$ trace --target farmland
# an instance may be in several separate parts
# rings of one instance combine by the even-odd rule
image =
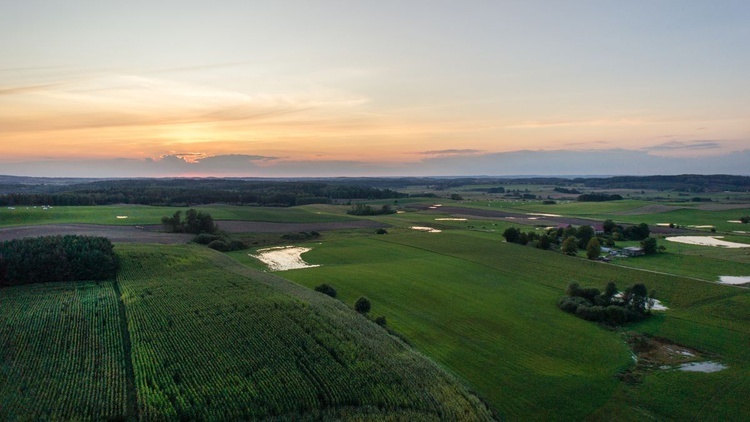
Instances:
[[[613,279],[621,286],[638,280],[657,290],[671,311],[640,327],[646,332],[717,354],[734,363],[731,370],[721,374],[719,384],[703,385],[698,395],[708,403],[682,404],[683,408],[664,413],[658,408],[640,410],[658,418],[677,415],[690,416],[707,406],[719,412],[730,397],[720,399],[717,394],[729,385],[747,392],[744,379],[748,365],[744,346],[750,338],[750,325],[746,313],[750,292],[730,287],[711,285],[693,280],[623,269],[498,242],[470,232],[444,234],[403,233],[353,242],[349,240],[325,243],[305,255],[307,261],[322,267],[287,272],[285,276],[311,287],[323,279],[335,286],[346,302],[364,294],[373,301],[373,315],[386,315],[391,326],[411,339],[417,347],[466,379],[488,398],[509,419],[532,418],[574,419],[607,408],[625,416],[630,411],[622,393],[644,398],[656,393],[668,401],[674,399],[667,390],[651,390],[647,393],[640,388],[620,385],[613,376],[631,364],[628,349],[617,334],[560,313],[554,305],[568,282],[574,280],[586,285],[598,285]],[[691,375],[656,373],[653,378],[684,378]],[[571,402],[566,397],[585,396],[587,400]],[[700,337],[692,334],[697,326],[702,326]]]
[[[437,192],[442,198],[366,201],[374,206],[390,203],[402,213],[367,217],[347,216],[348,206],[326,204],[281,208],[211,205],[199,206],[253,248],[222,254],[179,238],[167,245],[148,244],[156,238],[123,236],[114,249],[123,263],[116,281],[32,285],[1,289],[0,337],[3,347],[0,377],[1,419],[171,418],[204,419],[418,419],[472,420],[492,417],[482,400],[501,418],[512,420],[625,420],[662,419],[743,420],[748,416],[750,320],[750,288],[716,284],[720,275],[750,276],[749,248],[731,249],[671,243],[661,233],[653,235],[666,250],[654,255],[601,262],[504,242],[503,231],[510,226],[541,233],[549,225],[612,219],[621,224],[674,222],[680,229],[658,228],[682,234],[724,236],[725,240],[750,244],[741,224],[728,222],[750,212],[742,193],[714,195],[715,204],[678,202],[679,196],[648,190],[618,190],[627,200],[597,203],[489,198],[468,188],[456,191],[466,199],[449,199],[451,192]],[[622,288],[642,281],[668,309],[641,322],[614,329],[596,325],[560,311],[555,305],[570,281],[600,288],[610,280]],[[55,227],[59,223],[113,224],[133,231],[135,225],[153,225],[179,208],[118,205],[0,211],[0,227]],[[634,350],[624,339],[634,333],[682,347],[727,367],[716,373],[685,372],[632,361]],[[301,257],[314,267],[269,274],[266,265],[249,255],[267,245],[298,245],[312,249]],[[541,198],[563,196],[544,185],[511,185]],[[373,303],[368,319],[352,311],[353,304],[363,295]],[[292,233],[325,228],[320,238],[284,237],[285,229]],[[324,282],[338,291],[336,300],[311,290]],[[367,320],[386,316],[387,330]],[[69,359],[70,344],[75,344],[81,361]],[[70,388],[81,388],[86,393],[69,400]],[[439,228],[437,233],[419,232],[413,226]],[[27,374],[46,373],[47,384]],[[618,246],[638,246],[638,241],[618,241]],[[33,332],[41,325],[55,337]],[[19,354],[20,344],[36,352]],[[717,233],[693,226],[712,225]],[[388,234],[374,233],[383,226]]]
[[[113,284],[70,283],[63,286],[48,284],[4,290],[0,338],[3,342],[3,419],[28,418],[61,419],[133,417],[146,420],[167,418],[208,419],[253,419],[273,416],[285,419],[354,418],[376,418],[381,415],[417,420],[437,418],[480,420],[492,418],[488,410],[453,377],[376,325],[334,300],[264,273],[256,273],[206,248],[183,246],[118,246],[123,268],[117,282],[121,287],[127,323],[120,321]],[[135,411],[128,409],[126,369],[132,360]],[[123,340],[121,327],[127,327],[129,340]],[[83,399],[71,392],[84,391]]]

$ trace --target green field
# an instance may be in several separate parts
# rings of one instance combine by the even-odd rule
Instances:
[[[324,281],[337,287],[343,301],[351,304],[362,294],[373,300],[372,315],[385,315],[391,326],[411,340],[415,346],[468,381],[508,419],[562,419],[601,418],[609,411],[625,419],[641,419],[644,415],[660,419],[684,419],[704,411],[737,420],[739,415],[750,413],[750,406],[735,399],[750,394],[747,378],[749,365],[746,346],[750,338],[750,291],[688,279],[632,270],[499,242],[493,234],[468,231],[456,231],[431,234],[406,232],[358,239],[331,239],[304,255],[306,260],[321,267],[289,271],[283,275],[311,288]],[[632,365],[628,349],[618,332],[609,331],[559,311],[555,304],[569,281],[601,287],[609,280],[616,280],[621,288],[640,280],[653,289],[670,309],[665,316],[658,316],[636,328],[718,356],[731,367],[718,375],[671,372],[649,374],[642,385],[630,386],[618,381],[614,375]],[[701,385],[689,391],[697,399],[684,404],[679,393],[686,379]],[[259,265],[243,253],[234,253],[236,257],[252,265]],[[674,390],[673,381],[682,386]]]
[[[380,327],[335,300],[273,276],[251,270],[210,249],[194,246],[121,246],[117,247],[123,266],[116,285],[83,283],[33,285],[3,289],[0,334],[3,346],[0,419],[136,419],[240,420],[274,418],[281,420],[379,419],[422,420],[490,420],[490,411],[455,378]],[[117,285],[121,290],[126,320],[118,314]],[[125,382],[131,361],[131,383]],[[125,326],[130,340],[122,340]]]
[[[167,207],[132,205],[116,205],[114,206],[64,206],[45,209],[38,207],[30,207],[0,208],[0,227],[9,226],[74,223],[124,225],[147,225],[160,224],[162,216],[170,216],[177,211],[187,212],[188,207]],[[338,214],[331,213],[327,208],[313,205],[289,208],[277,207],[256,207],[219,205],[193,207],[201,211],[209,213],[216,220],[242,220],[285,223],[304,223],[345,221],[353,219],[344,213]]]
[[[746,420],[750,412],[750,289],[713,283],[721,275],[750,275],[750,249],[728,249],[685,245],[659,240],[666,253],[602,263],[503,242],[502,231],[520,224],[513,220],[436,221],[451,216],[430,211],[367,217],[389,225],[385,236],[368,229],[329,231],[303,245],[313,249],[302,257],[316,267],[269,274],[251,249],[222,254],[199,245],[116,245],[123,266],[116,282],[45,284],[0,289],[0,420],[103,419],[111,418],[229,420],[270,418],[280,420],[482,420],[492,416],[480,400],[485,400],[502,420]],[[537,201],[456,201],[421,198],[401,201],[502,209],[513,212],[539,212],[625,223],[715,224],[726,240],[750,243],[749,236],[729,233],[745,226],[726,222],[747,214],[750,209],[715,211],[646,206],[663,203],[642,200],[544,205]],[[601,289],[611,279],[621,288],[643,281],[670,310],[621,329],[608,329],[560,311],[555,305],[570,281]],[[162,217],[187,208],[132,206],[0,209],[0,226],[63,223],[157,225]],[[647,334],[694,350],[729,367],[717,373],[696,373],[652,368],[632,383],[621,376],[637,368],[623,335],[627,330]],[[288,208],[217,206],[196,207],[220,220],[310,223],[349,220],[348,206],[316,205]],[[373,303],[369,317],[386,316],[388,331],[350,309],[361,295]],[[336,301],[310,289],[325,282],[339,291]],[[283,243],[275,233],[266,238],[247,235],[257,245]],[[410,226],[441,228],[442,233],[419,233]]]

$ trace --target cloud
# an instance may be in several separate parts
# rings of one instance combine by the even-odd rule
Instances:
[[[697,140],[695,141],[672,141],[659,144],[652,146],[641,148],[641,150],[648,151],[664,151],[687,150],[699,150],[716,149],[722,147],[721,143],[716,141],[702,140]]]
[[[2,174],[26,176],[71,177],[177,177],[184,176],[199,177],[311,177],[378,176],[505,176],[516,175],[531,176],[638,175],[703,174],[728,174],[749,175],[750,150],[740,151],[710,157],[664,157],[651,154],[647,151],[616,149],[590,150],[521,151],[467,155],[428,156],[417,162],[407,163],[394,163],[335,160],[320,161],[312,160],[288,160],[282,157],[255,155],[220,155],[195,158],[194,162],[189,162],[177,155],[169,155],[156,159],[97,159],[69,161],[57,160],[26,162],[6,162],[2,164]]]
[[[446,149],[444,150],[434,150],[418,152],[414,154],[425,155],[466,155],[479,154],[485,151],[474,149]]]

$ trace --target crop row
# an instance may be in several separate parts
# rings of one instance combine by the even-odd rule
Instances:
[[[351,408],[381,409],[457,418],[475,405],[459,384],[434,365],[388,335],[379,327],[327,297],[318,304],[319,293],[309,302],[279,289],[273,285],[230,272],[214,263],[212,253],[187,248],[181,253],[162,252],[147,257],[139,253],[137,261],[124,253],[120,279],[132,343],[132,356],[138,394],[140,418],[148,419],[175,416],[199,419],[238,419],[288,415],[312,415],[324,409]]]
[[[4,345],[0,353],[0,395],[3,399],[3,405],[0,409],[0,419],[101,419],[122,417],[126,414],[124,357],[122,339],[118,317],[117,299],[111,282],[98,283],[53,283],[6,288],[2,290],[2,311],[0,315],[0,344]]]

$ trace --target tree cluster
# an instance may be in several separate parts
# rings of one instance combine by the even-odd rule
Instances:
[[[650,233],[649,226],[645,223],[624,227],[616,224],[611,220],[606,220],[603,225],[603,231],[598,235],[592,226],[584,225],[578,227],[568,226],[564,228],[551,228],[541,235],[534,231],[524,232],[512,226],[504,231],[503,235],[508,243],[514,243],[524,245],[529,245],[546,250],[559,248],[562,253],[569,255],[576,255],[579,250],[586,250],[588,259],[597,259],[601,253],[602,246],[613,247],[616,240],[642,240],[641,244],[646,255],[657,253],[659,249],[654,238],[649,237]]]
[[[182,211],[175,212],[172,217],[164,216],[161,220],[165,232],[174,233],[190,233],[194,234],[209,233],[207,234],[215,233],[218,229],[213,219],[210,214],[201,212],[191,208],[185,214],[185,220],[182,220]]]
[[[588,194],[583,194],[578,196],[577,199],[580,202],[601,202],[610,201],[621,200],[624,198],[620,195],[616,194],[597,194],[592,193]]]
[[[392,214],[396,213],[396,210],[388,204],[384,204],[381,208],[375,208],[371,206],[366,204],[359,203],[352,205],[351,209],[347,211],[347,214],[353,215],[364,216],[368,216],[388,214]]]
[[[120,264],[113,250],[113,245],[107,238],[71,235],[64,236],[49,236],[11,240],[0,243],[0,285],[17,285],[47,282],[84,281],[113,279]]]
[[[566,290],[566,295],[559,300],[557,306],[562,310],[589,321],[594,321],[613,326],[618,326],[630,322],[643,320],[649,315],[654,303],[654,291],[649,294],[645,284],[637,283],[620,292],[614,282],[609,282],[603,292],[596,288],[584,288],[574,282],[569,284]]]
[[[578,190],[574,188],[573,188],[554,187],[553,191],[566,194],[576,194],[578,195],[582,193]]]

